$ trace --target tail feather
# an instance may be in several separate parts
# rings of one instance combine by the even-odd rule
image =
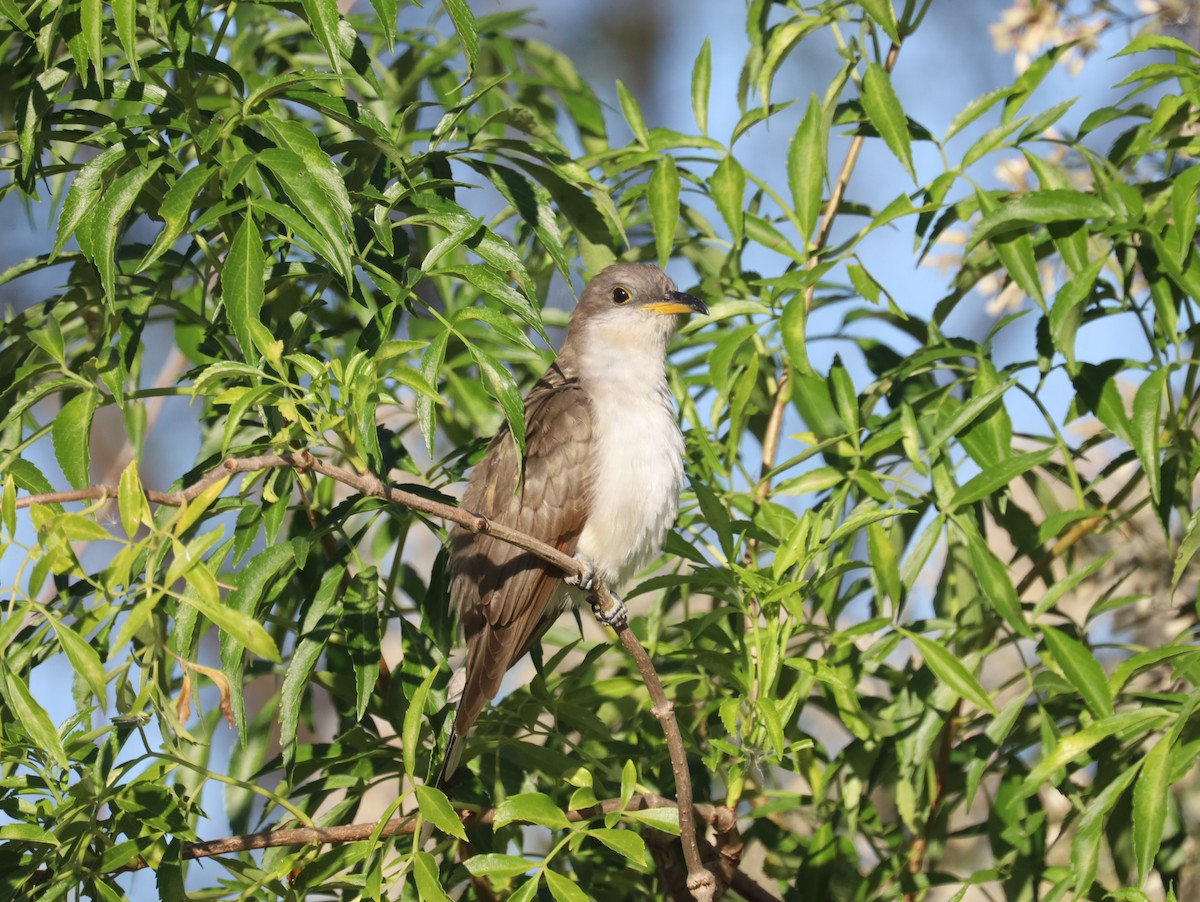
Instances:
[[[465,743],[465,737],[460,737],[456,731],[452,731],[447,747],[441,770],[435,784],[438,789],[444,790],[460,763]]]

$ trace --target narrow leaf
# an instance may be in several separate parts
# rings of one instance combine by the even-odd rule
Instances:
[[[1161,415],[1163,392],[1169,370],[1164,368],[1153,371],[1138,388],[1134,399],[1130,424],[1133,446],[1142,465],[1153,504],[1158,505],[1161,492],[1160,444],[1161,440]]]
[[[59,734],[45,709],[35,700],[19,674],[9,669],[6,673],[0,670],[0,688],[4,689],[5,698],[16,721],[28,735],[38,749],[47,754],[50,760],[61,768],[66,769],[68,765],[67,757]]]
[[[250,323],[258,320],[264,298],[264,254],[261,236],[251,213],[247,211],[242,223],[233,239],[221,273],[222,296],[231,325],[248,363],[258,363],[259,356],[253,340]]]
[[[901,631],[913,641],[925,662],[941,682],[945,684],[960,696],[992,714],[998,713],[990,697],[977,680],[953,653],[941,645],[927,638],[905,630]]]
[[[442,0],[449,14],[464,50],[464,54],[468,64],[468,75],[473,74],[480,48],[478,25],[475,17],[465,0]]]
[[[655,237],[659,268],[665,268],[670,258],[674,242],[674,238],[679,219],[681,181],[674,159],[665,155],[656,166],[648,184],[648,201]]]
[[[826,153],[823,109],[816,95],[812,93],[808,108],[789,145],[788,158],[788,180],[793,200],[795,213],[801,227],[801,232],[806,242],[812,242],[821,208],[826,162]]]
[[[648,148],[650,144],[649,134],[639,105],[636,99],[619,79],[616,83],[621,108],[637,142],[644,148]]]
[[[1171,741],[1170,736],[1163,736],[1147,754],[1133,791],[1133,806],[1132,829],[1139,886],[1143,883],[1153,868],[1161,843],[1170,802],[1170,763]]]
[[[708,112],[711,83],[711,49],[710,38],[706,37],[693,67],[691,86],[691,98],[694,117],[699,129],[702,134],[707,134],[708,122]]]
[[[907,119],[887,72],[879,63],[870,63],[862,81],[862,94],[861,99],[864,111],[889,148],[902,164],[914,181],[916,177],[913,165]]]
[[[1077,640],[1052,627],[1044,627],[1043,634],[1046,646],[1068,680],[1077,690],[1090,710],[1100,719],[1114,714],[1113,700],[1109,692],[1107,680],[1102,667],[1087,647]]]
[[[92,423],[99,399],[99,392],[95,389],[89,389],[74,397],[66,403],[55,418],[52,427],[52,441],[56,457],[65,477],[74,488],[82,489],[90,483],[90,435]]]

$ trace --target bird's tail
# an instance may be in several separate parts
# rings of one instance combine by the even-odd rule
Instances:
[[[447,747],[441,770],[435,784],[436,788],[444,791],[450,779],[456,770],[461,760],[464,745],[463,741],[464,737],[460,737],[456,731],[452,731]]]

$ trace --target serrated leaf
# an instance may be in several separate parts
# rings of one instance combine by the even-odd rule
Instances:
[[[121,225],[147,181],[155,174],[162,164],[162,158],[155,158],[145,165],[131,170],[118,177],[105,192],[83,227],[90,230],[90,238],[86,241],[79,235],[81,249],[90,257],[100,273],[106,303],[112,305],[115,301],[116,248],[121,232]]]
[[[265,263],[262,239],[251,212],[247,210],[241,225],[235,235],[221,271],[221,292],[230,323],[248,362],[257,363],[259,358],[250,324],[258,320],[264,299],[264,277]]]
[[[334,566],[326,570],[306,609],[298,633],[298,641],[289,661],[280,692],[279,714],[280,743],[285,764],[290,764],[296,753],[296,737],[303,698],[308,686],[309,679],[327,644],[331,633],[330,624],[323,622],[327,614],[339,600],[345,569],[341,566]]]
[[[539,825],[555,829],[562,829],[569,826],[569,822],[563,811],[559,809],[551,797],[539,792],[529,792],[510,796],[496,807],[493,828],[498,829],[510,823],[519,822]]]
[[[989,497],[1018,477],[1049,460],[1059,449],[1052,445],[1041,450],[1022,453],[1001,462],[996,462],[961,486],[952,499],[951,506],[956,507],[971,504]]]
[[[85,217],[92,213],[104,187],[103,176],[113,166],[125,158],[126,149],[123,143],[109,148],[90,160],[75,174],[59,215],[55,242],[49,258],[54,259]]]
[[[1048,189],[1027,193],[1007,200],[984,214],[968,241],[963,253],[968,253],[982,241],[996,235],[1026,230],[1029,225],[1076,221],[1085,221],[1102,224],[1113,217],[1114,212],[1110,206],[1095,195],[1072,189]]]
[[[869,559],[881,593],[893,601],[893,610],[898,610],[902,599],[902,585],[900,575],[898,557],[893,544],[883,524],[876,522],[867,526]]]
[[[946,685],[961,697],[994,715],[998,713],[990,697],[977,680],[953,653],[941,645],[927,638],[905,630],[900,631],[913,641],[925,662],[942,683]]]
[[[862,81],[861,100],[864,111],[889,148],[915,181],[916,177],[912,159],[910,138],[907,120],[888,73],[879,63],[870,63]]]
[[[104,62],[102,44],[104,13],[104,0],[80,0],[79,11],[79,22],[87,57],[93,66],[95,79],[100,80],[104,75]],[[78,73],[85,86],[89,81],[89,74],[86,67]]]
[[[52,427],[52,441],[56,457],[65,477],[74,488],[81,489],[87,486],[90,480],[90,436],[92,423],[99,400],[99,392],[93,388],[80,393],[65,403],[54,420]]]
[[[707,134],[709,101],[711,84],[711,47],[710,38],[706,36],[693,67],[691,83],[691,97],[692,107],[696,123],[702,134]]]
[[[648,203],[654,231],[659,267],[665,268],[670,258],[673,247],[675,234],[679,218],[681,181],[674,159],[665,155],[657,164],[650,178],[648,188]]]
[[[473,74],[478,55],[480,46],[477,22],[474,15],[465,0],[443,0],[462,45],[468,65],[468,75]]]
[[[643,867],[648,864],[648,851],[644,839],[637,833],[631,830],[612,828],[593,828],[587,831],[587,835],[597,840],[635,864]]]
[[[277,663],[282,663],[277,644],[260,622],[249,615],[221,604],[219,598],[212,598],[212,590],[216,588],[216,583],[204,562],[198,562],[184,575],[193,591],[183,593],[183,600],[194,608],[220,630],[222,634],[258,657]],[[212,589],[202,588],[202,583],[207,583]]]
[[[488,393],[500,403],[504,412],[507,424],[512,434],[520,456],[524,457],[525,440],[524,403],[511,374],[493,358],[474,346],[470,346],[471,353],[479,368]]]
[[[342,222],[339,212],[320,179],[312,172],[298,153],[288,149],[276,147],[260,151],[255,158],[256,162],[266,167],[278,180],[290,202],[306,221],[318,230],[323,240],[323,246],[314,249],[331,255],[329,261],[348,284],[352,282],[350,238]],[[295,224],[290,218],[284,222],[291,228],[295,229]],[[264,209],[272,210],[260,201],[255,202]],[[314,4],[318,0],[307,0]]]
[[[435,667],[426,677],[414,693],[405,714],[402,727],[402,754],[406,773],[412,778],[417,777],[417,756],[421,727],[424,721],[427,698],[440,667]]]
[[[1143,883],[1153,868],[1161,843],[1170,802],[1170,761],[1171,743],[1170,736],[1163,736],[1146,756],[1133,791],[1133,807],[1132,830],[1139,885]]]
[[[822,204],[826,159],[824,124],[824,113],[820,102],[816,95],[812,93],[808,108],[789,145],[788,156],[788,182],[792,195],[795,213],[806,242],[812,242]]]
[[[619,79],[616,83],[621,108],[637,142],[646,149],[650,146],[650,137],[638,102]]]
[[[413,866],[413,872],[419,898],[424,902],[450,902],[450,898],[442,888],[439,878],[437,864],[431,853],[424,851],[419,851],[414,855]]]
[[[894,9],[891,0],[860,0],[860,4],[864,10],[893,43],[900,43],[900,37]]]
[[[105,669],[98,653],[82,636],[53,616],[47,616],[49,621],[62,648],[74,672],[82,677],[103,709],[106,702],[106,684]]]
[[[591,897],[576,884],[567,877],[547,868],[543,873],[552,895],[557,902],[591,902]]]
[[[1162,399],[1168,373],[1167,369],[1161,368],[1151,372],[1139,387],[1135,395],[1130,422],[1130,429],[1134,449],[1141,463],[1152,501],[1157,507],[1161,493],[1161,464],[1160,460]]]
[[[467,836],[462,823],[446,796],[440,789],[418,783],[415,788],[419,809],[422,817],[444,833],[466,841]]]
[[[137,34],[136,19],[137,7],[136,0],[110,0],[110,5],[114,22],[119,40],[124,51],[125,58],[136,80],[139,76],[138,58],[136,50]]]
[[[976,532],[968,532],[967,536],[969,557],[973,574],[983,593],[996,611],[1013,630],[1028,638],[1033,638],[1033,632],[1026,619],[1008,569],[990,549]]]
[[[466,868],[473,876],[487,876],[502,880],[507,878],[524,874],[537,867],[537,863],[528,859],[513,855],[497,853],[486,853],[472,856],[464,862]]]
[[[640,810],[626,810],[622,812],[623,817],[652,827],[663,832],[678,836],[680,835],[679,814],[678,810],[672,806],[663,808],[651,808]]]
[[[45,709],[35,700],[21,676],[12,670],[0,670],[0,688],[4,688],[4,694],[12,715],[33,742],[36,748],[47,754],[50,760],[59,767],[64,769],[68,768],[68,760],[59,734]]]
[[[1046,646],[1068,680],[1080,694],[1090,710],[1100,719],[1114,713],[1113,703],[1103,669],[1092,653],[1079,641],[1052,627],[1043,627],[1043,635]]]
[[[730,154],[722,158],[709,179],[709,183],[712,199],[722,217],[730,229],[733,245],[740,248],[744,233],[744,200],[746,184],[746,176],[743,166]]]
[[[338,31],[340,18],[336,0],[300,0],[314,35],[325,50],[334,72],[341,72],[341,55],[339,51]]]
[[[35,824],[23,823],[13,823],[0,826],[0,841],[6,842],[10,841],[15,842],[34,843],[55,846],[61,845],[60,841],[54,834]]]
[[[142,523],[149,522],[149,507],[143,490],[138,471],[138,462],[135,458],[127,465],[120,478],[118,488],[118,506],[123,527],[128,537],[132,540],[139,530]]]

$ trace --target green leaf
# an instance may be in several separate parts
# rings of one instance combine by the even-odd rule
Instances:
[[[735,248],[741,246],[744,234],[744,200],[746,184],[746,174],[741,164],[729,153],[717,165],[709,180],[712,199],[722,217],[730,229],[733,244]]]
[[[881,594],[891,599],[894,610],[899,610],[903,595],[897,553],[884,525],[876,521],[867,527],[869,559]]]
[[[1099,718],[1110,716],[1115,712],[1103,669],[1092,653],[1079,641],[1052,627],[1043,627],[1043,634],[1046,646],[1062,670],[1064,675],[1079,693],[1090,710]]]
[[[674,242],[674,238],[679,219],[681,181],[674,159],[665,155],[657,164],[650,178],[648,188],[648,203],[654,231],[659,267],[665,268],[670,258]]]
[[[339,49],[338,33],[340,18],[336,0],[300,0],[314,35],[325,50],[334,72],[341,72],[341,55]]]
[[[647,128],[640,108],[635,97],[631,94],[621,81],[617,80],[616,84],[621,108],[637,142],[644,148],[649,148],[650,144],[649,132]]]
[[[418,783],[415,788],[419,809],[422,817],[444,833],[466,842],[467,837],[463,824],[444,793],[440,789]]]
[[[155,158],[144,166],[133,169],[123,174],[105,191],[96,208],[93,215],[89,217],[85,226],[90,229],[90,238],[86,241],[79,235],[81,249],[90,257],[100,273],[106,302],[110,305],[115,304],[115,277],[116,267],[115,252],[121,232],[121,224],[148,180],[155,174],[162,164],[162,158]]]
[[[707,134],[708,116],[711,82],[711,47],[710,38],[706,36],[704,42],[693,66],[691,85],[691,95],[692,107],[696,123],[702,134]]]
[[[1141,464],[1153,502],[1157,507],[1161,494],[1161,473],[1160,450],[1162,425],[1161,416],[1164,389],[1168,373],[1168,369],[1162,368],[1151,372],[1138,388],[1133,403],[1130,425],[1133,446]]]
[[[902,629],[899,631],[913,641],[925,662],[942,683],[946,685],[961,697],[993,715],[998,713],[990,697],[977,680],[953,653],[941,645],[923,636]]]
[[[264,150],[256,154],[256,161],[267,168],[278,180],[289,200],[308,222],[318,230],[325,242],[325,247],[315,249],[332,255],[330,262],[348,284],[352,282],[350,240],[337,207],[326,190],[322,179],[306,165],[304,158],[292,150],[277,147]],[[318,0],[307,0],[312,4]]]
[[[200,586],[206,581],[215,589],[216,583],[205,562],[201,561],[192,566],[184,576],[192,590],[183,594],[183,600],[216,626],[224,635],[258,657],[281,664],[281,656],[274,640],[261,623],[250,615],[220,603],[219,597],[215,599]]]
[[[264,251],[261,236],[251,213],[248,209],[232,243],[221,272],[222,297],[235,335],[248,362],[257,364],[259,356],[254,344],[250,323],[258,320],[264,299]]]
[[[557,902],[590,902],[591,897],[576,884],[567,877],[547,868],[543,873],[552,895]]]
[[[413,859],[413,872],[419,898],[424,902],[452,902],[440,884],[437,864],[432,854],[425,851],[417,851]]]
[[[860,4],[864,10],[870,17],[883,31],[892,42],[898,44],[901,40],[893,6],[891,0],[861,0]]]
[[[110,0],[112,14],[119,40],[125,53],[125,57],[135,78],[139,76],[138,58],[136,49],[137,35],[136,19],[137,7],[136,0]]]
[[[44,752],[53,763],[65,770],[68,766],[68,760],[59,734],[45,709],[35,700],[19,674],[12,670],[0,669],[0,686],[4,691],[4,695],[13,717],[33,742],[36,748]]]
[[[622,817],[647,825],[663,832],[678,836],[680,832],[678,808],[669,807],[622,811]]]
[[[644,867],[649,863],[647,846],[643,838],[632,830],[612,828],[593,828],[587,831],[587,835],[599,841],[612,850],[617,852],[636,865]]]
[[[889,148],[915,181],[916,175],[913,165],[907,120],[888,73],[880,64],[872,62],[868,67],[862,81],[861,100],[864,111]]]
[[[53,629],[59,642],[75,673],[82,676],[103,710],[107,699],[105,670],[99,655],[91,645],[78,633],[51,615],[47,618]]]
[[[0,495],[0,521],[9,534],[10,538],[15,538],[17,527],[16,504],[16,483],[12,474],[7,474],[3,480],[2,495]]]
[[[529,792],[510,796],[497,806],[493,825],[494,829],[498,829],[510,823],[519,822],[539,825],[555,829],[562,829],[569,826],[569,822],[565,814],[560,810],[549,796],[539,792]]]
[[[1098,743],[1114,735],[1138,732],[1170,716],[1170,712],[1159,708],[1141,709],[1118,712],[1076,733],[1060,738],[1051,751],[1027,775],[1018,793],[1023,798],[1035,793],[1050,776],[1089,751]]]
[[[149,508],[138,472],[138,461],[133,458],[122,473],[118,487],[118,505],[122,524],[127,536],[131,539],[135,537],[143,522],[149,522]]]
[[[64,475],[73,488],[81,489],[88,486],[90,481],[90,436],[92,423],[99,400],[99,392],[93,388],[80,393],[65,403],[54,420],[52,427],[52,441],[57,460]]]
[[[340,599],[345,571],[344,566],[331,566],[324,574],[306,609],[297,634],[298,641],[289,661],[280,692],[279,715],[280,743],[285,764],[290,765],[296,753],[296,738],[301,708],[310,677],[330,638],[331,626],[325,617]]]
[[[500,403],[505,415],[507,424],[512,434],[520,455],[524,457],[525,440],[524,402],[511,374],[493,358],[472,345],[468,348],[479,368],[488,393]]]
[[[791,190],[795,211],[805,242],[812,242],[821,208],[826,164],[826,137],[824,127],[824,113],[820,102],[815,93],[810,96],[809,106],[789,145],[788,158],[788,182]]]
[[[1016,478],[1048,461],[1059,449],[1052,445],[1041,450],[1022,453],[996,465],[991,466],[971,479],[956,492],[951,502],[951,507],[968,505],[992,496],[998,490],[1008,485]]]
[[[104,15],[104,0],[80,0],[79,12],[82,36],[87,56],[93,67],[96,81],[104,77],[104,61],[102,43]],[[82,82],[86,85],[89,81],[88,72],[85,67],[79,74]]]
[[[1170,802],[1170,755],[1172,743],[1170,736],[1163,736],[1146,756],[1140,774],[1134,787],[1132,829],[1139,885],[1143,884],[1152,869],[1160,847]]]
[[[424,722],[427,697],[440,668],[435,666],[429,673],[414,693],[405,712],[402,728],[402,754],[406,772],[411,779],[417,777],[417,752],[419,744],[421,727]]]
[[[449,14],[464,51],[468,66],[468,75],[473,74],[478,56],[480,47],[478,25],[474,14],[464,0],[442,0]]]
[[[60,846],[61,842],[54,834],[35,824],[25,823],[13,823],[0,826],[0,841],[9,842],[33,843],[54,846]]]
[[[1075,339],[1085,307],[1107,258],[1100,255],[1062,286],[1055,297],[1049,316],[1050,334],[1055,347],[1067,359],[1069,372],[1075,372]]]
[[[807,314],[804,295],[798,293],[789,300],[784,308],[780,321],[780,328],[785,348],[792,364],[800,374],[809,374],[813,372],[807,355],[806,336]]]
[[[50,255],[51,260],[58,255],[67,241],[86,216],[94,212],[95,206],[104,189],[104,176],[111,167],[125,159],[127,150],[123,143],[114,145],[90,160],[75,174],[59,215],[55,242]]]
[[[927,450],[931,453],[940,449],[952,437],[957,435],[976,419],[1017,382],[1014,377],[972,398],[954,410],[952,414],[939,422],[938,429],[927,444]]]
[[[526,873],[537,868],[537,863],[528,859],[514,855],[495,853],[486,853],[472,856],[464,862],[466,868],[473,876],[489,876],[500,880]]]
[[[1193,514],[1177,551],[1172,578],[1172,591],[1176,590],[1182,577],[1200,546],[1200,509]]]
[[[1010,627],[1023,636],[1033,639],[1033,632],[1026,619],[1008,569],[984,542],[983,538],[973,531],[965,532],[968,543],[968,552],[974,577],[983,593],[996,611]]]
[[[1048,189],[1028,193],[1009,199],[984,214],[967,243],[964,253],[969,253],[982,241],[997,235],[1028,230],[1029,225],[1076,221],[1087,221],[1094,224],[1104,224],[1114,216],[1113,208],[1095,195],[1072,189]]]

